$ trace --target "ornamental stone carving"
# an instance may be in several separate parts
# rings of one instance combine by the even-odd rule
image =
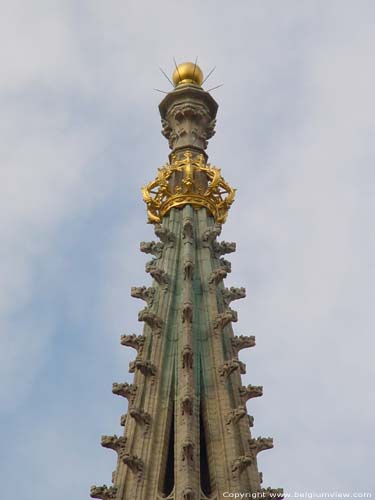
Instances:
[[[120,343],[124,346],[131,347],[137,351],[140,354],[143,348],[145,340],[145,337],[141,335],[137,336],[136,334],[132,334],[128,335],[122,335],[120,339]]]
[[[122,452],[123,454],[125,449],[126,448],[127,438],[123,436],[118,437],[117,435],[110,436],[104,435],[103,435],[101,439],[101,443],[102,447],[116,451],[120,457]]]
[[[231,309],[228,309],[228,310],[224,312],[217,315],[214,322],[213,327],[214,333],[218,333],[222,331],[225,326],[231,322],[237,322],[238,319],[237,312]]]
[[[159,224],[154,225],[154,231],[156,236],[165,244],[167,244],[170,246],[175,242],[176,238],[175,234],[167,228],[166,228]]]
[[[123,463],[128,466],[132,473],[136,476],[138,480],[142,480],[144,473],[144,464],[143,462],[138,456],[129,454],[125,454],[122,458]]]
[[[242,335],[240,336],[235,336],[231,339],[231,343],[234,351],[236,355],[237,355],[239,351],[246,348],[250,348],[255,346],[255,336],[246,336]]]
[[[267,437],[268,438],[259,437],[255,439],[253,438],[249,440],[249,447],[250,449],[255,455],[262,451],[270,449],[274,448],[273,447],[273,438]]]
[[[194,493],[192,488],[191,487],[187,487],[183,490],[182,495],[182,500],[194,500]]]
[[[134,384],[124,383],[113,383],[112,388],[112,392],[113,394],[121,396],[128,399],[130,405],[131,404],[132,404],[134,400],[136,393],[137,388]]]
[[[152,305],[155,293],[155,289],[152,287],[141,286],[143,287],[132,287],[131,290],[131,295],[132,297],[141,299],[145,301],[146,301],[147,305],[150,306]]]
[[[232,468],[231,466],[232,474],[234,479],[238,479],[242,472],[248,467],[252,464],[253,460],[251,456],[247,455],[243,455],[235,459],[232,463]]]
[[[244,287],[237,288],[235,287],[231,287],[229,288],[224,288],[222,292],[223,299],[225,304],[228,305],[233,301],[236,300],[246,297],[246,291]]]
[[[112,500],[116,499],[117,492],[117,488],[113,487],[108,487],[105,485],[101,486],[92,486],[90,492],[90,497],[93,498],[104,500]]]
[[[227,277],[227,272],[223,269],[220,268],[213,270],[209,278],[208,282],[210,286],[210,287],[214,287],[218,285],[224,279]]]
[[[193,367],[193,353],[192,349],[189,345],[185,345],[182,350],[182,367],[184,368],[188,368],[192,369]]]
[[[212,243],[213,253],[216,258],[218,258],[222,255],[234,252],[236,251],[236,244],[235,242],[231,242],[221,241],[222,242],[213,241]]]
[[[142,321],[146,323],[151,329],[153,334],[157,335],[158,336],[161,334],[163,325],[163,320],[156,314],[148,308],[146,306],[146,308],[140,311],[138,315],[138,321]]]
[[[127,414],[123,414],[122,416],[121,414],[120,421],[120,425],[124,427],[125,427],[127,418]]]
[[[242,406],[238,406],[238,407],[230,411],[227,416],[225,422],[228,427],[232,424],[237,424],[241,419],[245,417],[247,413],[246,408],[247,407]]]
[[[151,254],[155,256],[156,258],[160,258],[161,257],[164,245],[162,242],[158,242],[152,241],[150,242],[141,242],[140,245],[140,251],[147,254]]]
[[[227,273],[231,273],[231,262],[223,258],[220,258],[219,261],[221,268],[225,270]]]
[[[186,240],[186,243],[192,243],[194,238],[194,231],[193,220],[189,217],[184,219],[183,226],[183,239]]]
[[[129,414],[137,423],[137,424],[143,427],[144,427],[145,434],[151,424],[152,419],[150,414],[146,412],[142,409],[136,408],[132,408],[129,410]]]
[[[167,286],[169,282],[169,278],[167,273],[162,269],[157,266],[152,262],[150,262],[146,264],[145,269],[160,286],[165,287]]]
[[[234,371],[239,370],[241,374],[245,374],[246,373],[246,369],[245,364],[237,359],[233,359],[228,361],[223,364],[219,369],[219,375],[224,378],[226,378],[234,372]]]
[[[184,262],[184,280],[187,281],[192,281],[193,277],[194,269],[194,264],[192,260],[193,259],[189,259],[187,257]]]
[[[189,395],[185,395],[181,400],[181,411],[182,415],[192,415],[193,411],[193,400],[191,396]]]
[[[218,223],[215,223],[215,224],[211,226],[207,229],[204,232],[202,236],[202,241],[212,243],[215,241],[218,236],[220,236],[222,229],[222,224]]]
[[[182,319],[183,323],[192,323],[193,319],[193,305],[191,301],[185,301],[183,305],[182,315]]]
[[[186,440],[182,445],[182,461],[185,461],[191,463],[194,461],[194,444],[191,440]]]
[[[145,376],[152,376],[156,375],[157,370],[155,365],[148,361],[141,360],[143,359],[139,357],[138,357],[132,362],[130,362],[129,367],[129,373],[133,373],[136,371],[134,370],[138,370]]]
[[[245,402],[252,398],[254,398],[259,397],[263,395],[263,386],[254,386],[250,384],[246,387],[247,386],[243,386],[239,388],[240,395],[243,401]]]

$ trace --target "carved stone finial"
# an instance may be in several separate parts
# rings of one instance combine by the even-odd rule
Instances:
[[[118,488],[112,487],[108,487],[105,485],[101,486],[92,486],[90,490],[90,497],[93,498],[104,500],[111,500],[116,499],[117,489]]]

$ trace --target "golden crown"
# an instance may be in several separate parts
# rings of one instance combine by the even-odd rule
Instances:
[[[234,202],[235,189],[231,188],[221,175],[221,170],[206,163],[203,154],[194,157],[191,151],[185,151],[182,159],[177,159],[176,155],[171,156],[171,162],[158,169],[158,174],[154,181],[142,188],[143,199],[147,205],[148,220],[152,223],[160,223],[162,218],[173,208],[190,204],[195,208],[206,207],[213,216],[216,222],[221,223],[225,222],[230,205]]]

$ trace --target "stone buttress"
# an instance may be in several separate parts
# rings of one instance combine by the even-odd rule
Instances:
[[[147,208],[149,222],[153,223],[157,241],[141,242],[141,251],[152,256],[145,269],[152,279],[151,286],[132,287],[131,295],[144,301],[144,308],[139,312],[138,320],[144,324],[142,334],[122,335],[120,344],[135,349],[135,359],[130,363],[129,372],[133,374],[133,381],[114,383],[112,392],[127,399],[128,409],[119,421],[124,428],[122,435],[102,436],[102,445],[117,453],[117,466],[112,478],[112,486],[92,486],[91,497],[106,500],[186,500],[223,499],[223,492],[238,493],[250,492],[262,494],[261,498],[282,498],[282,491],[262,488],[262,478],[257,466],[257,453],[273,447],[272,437],[252,437],[253,417],[247,413],[247,401],[262,395],[262,387],[254,385],[242,386],[241,377],[246,371],[245,364],[238,359],[239,350],[255,346],[255,337],[233,334],[233,323],[237,322],[237,312],[231,308],[232,301],[245,297],[245,288],[225,288],[224,281],[232,266],[225,256],[235,250],[235,244],[218,240],[230,206],[234,198],[234,191],[221,176],[220,170],[208,164],[205,151],[208,139],[213,135],[218,103],[201,86],[203,77],[200,68],[190,62],[177,67],[174,77],[175,89],[167,95],[160,105],[163,131],[172,151],[169,163],[158,170],[157,178],[142,189]]]

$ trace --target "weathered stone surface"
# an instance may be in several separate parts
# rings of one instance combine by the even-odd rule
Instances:
[[[225,362],[219,369],[219,374],[224,378],[225,378],[232,374],[234,371],[239,370],[241,374],[242,374],[246,373],[246,369],[245,364],[237,359],[232,359],[232,360]]]

